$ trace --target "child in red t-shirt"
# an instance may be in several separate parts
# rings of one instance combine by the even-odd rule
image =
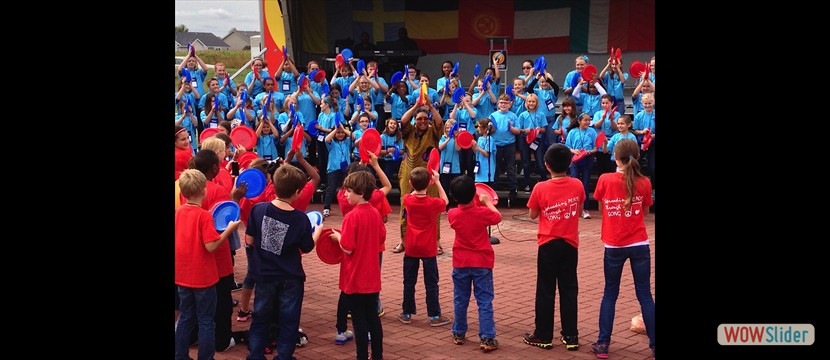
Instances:
[[[555,290],[558,285],[560,300],[561,341],[566,345],[566,349],[573,351],[578,349],[577,313],[577,294],[578,290],[577,267],[579,239],[578,234],[578,224],[581,207],[586,197],[584,187],[578,179],[566,176],[573,155],[568,147],[562,144],[553,144],[547,150],[544,157],[546,167],[552,178],[536,184],[527,203],[530,219],[539,218],[537,237],[537,278],[535,308],[535,331],[523,335],[523,342],[546,349],[552,349]]]
[[[455,231],[455,240],[453,246],[453,269],[452,276],[454,287],[454,295],[453,299],[455,317],[452,327],[453,342],[459,346],[465,343],[467,328],[467,310],[470,300],[471,288],[474,288],[476,301],[478,305],[480,349],[486,352],[498,349],[496,337],[492,302],[494,295],[493,278],[494,254],[487,228],[500,222],[502,217],[487,195],[478,196],[483,206],[478,206],[473,203],[473,199],[476,195],[475,182],[470,176],[458,176],[450,184],[450,189],[459,206],[448,211],[448,222]]]
[[[344,254],[340,267],[339,287],[345,295],[351,311],[356,340],[357,359],[367,359],[369,335],[372,339],[372,359],[382,359],[383,345],[383,335],[382,326],[376,312],[377,300],[381,288],[380,269],[377,265],[379,256],[378,249],[387,233],[379,212],[369,203],[375,186],[375,177],[367,171],[357,171],[348,175],[344,180],[345,195],[349,203],[355,207],[344,218],[340,232],[334,231],[330,238],[334,241],[338,241]]]
[[[414,190],[411,194],[405,194],[403,198],[403,205],[405,209],[407,225],[405,236],[407,240],[403,262],[403,282],[404,286],[402,312],[397,319],[406,324],[411,323],[411,315],[416,313],[415,298],[415,285],[417,281],[419,263],[423,261],[424,281],[426,292],[427,311],[431,326],[441,326],[449,323],[450,319],[441,315],[439,299],[437,256],[438,249],[435,245],[437,241],[438,225],[437,217],[444,211],[449,199],[440,183],[440,174],[436,171],[432,171],[432,179],[438,188],[439,198],[434,198],[427,195],[427,188],[430,184],[430,173],[425,167],[419,167],[412,170],[408,181]]]
[[[387,222],[389,213],[391,213],[391,208],[386,196],[392,188],[391,183],[386,175],[382,170],[379,165],[377,157],[374,153],[369,152],[370,164],[381,182],[382,188],[373,190],[369,202],[380,213],[383,223]],[[347,328],[347,315],[349,311],[345,293],[341,292],[337,306],[336,325],[337,333],[335,337],[335,344],[342,345],[346,342],[353,339],[353,335]],[[344,216],[353,210],[355,206],[349,202],[346,196],[346,189],[341,187],[336,196],[341,211]],[[347,168],[347,175],[359,171],[370,171],[369,167],[359,162],[353,162]],[[382,268],[382,255],[385,250],[385,235],[379,247],[379,268]],[[378,295],[377,308],[377,313],[379,318],[385,314],[380,300]]]
[[[655,306],[651,291],[651,256],[644,218],[653,203],[651,181],[641,174],[639,162],[640,150],[636,141],[626,138],[616,143],[614,150],[614,158],[619,171],[600,175],[593,197],[599,202],[602,215],[601,239],[605,246],[604,261],[605,286],[599,316],[599,330],[597,342],[592,345],[592,350],[600,359],[608,358],[608,351],[614,320],[614,309],[619,293],[620,281],[625,261],[629,259],[633,278],[635,292],[640,305],[650,348],[654,358],[655,341]]]
[[[202,202],[205,198],[207,179],[199,170],[187,169],[180,174],[179,183],[181,194],[188,200],[176,210],[175,221],[175,282],[178,287],[180,315],[175,336],[176,358],[188,358],[191,333],[198,323],[199,357],[212,358],[215,351],[215,334],[214,315],[216,311],[218,273],[214,253],[239,226],[240,221],[232,221],[222,233],[217,235],[212,215],[202,207]],[[202,324],[211,324],[209,327]]]

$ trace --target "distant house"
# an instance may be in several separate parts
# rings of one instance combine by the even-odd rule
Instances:
[[[230,46],[221,39],[212,33],[200,32],[177,32],[175,35],[175,43],[176,51],[186,51],[188,42],[194,45],[197,50],[213,49],[214,50],[229,50]]]
[[[250,49],[251,44],[250,39],[252,36],[256,36],[261,33],[257,31],[246,31],[236,30],[231,32],[222,39],[225,43],[229,45],[231,50],[243,50]]]

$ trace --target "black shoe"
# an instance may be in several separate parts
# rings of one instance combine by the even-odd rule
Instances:
[[[578,350],[579,345],[578,342],[578,337],[576,336],[563,336],[561,339],[562,343],[566,345],[566,349],[570,351],[574,351]]]
[[[235,284],[231,291],[233,292],[241,290],[243,288],[243,284],[241,283],[235,282]]]

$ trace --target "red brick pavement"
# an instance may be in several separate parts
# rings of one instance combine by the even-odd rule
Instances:
[[[599,309],[604,285],[602,262],[603,247],[599,237],[601,220],[597,211],[591,211],[593,219],[580,219],[578,331],[580,347],[578,351],[567,351],[561,344],[554,342],[554,349],[546,350],[524,344],[521,338],[523,333],[533,330],[537,247],[535,241],[537,221],[528,219],[526,207],[516,208],[499,208],[503,219],[498,228],[493,227],[493,235],[501,239],[501,244],[493,245],[496,254],[494,273],[495,299],[493,303],[497,336],[500,346],[498,350],[485,354],[479,350],[477,332],[478,325],[477,306],[473,297],[468,310],[468,342],[463,345],[453,345],[451,338],[451,324],[431,328],[427,323],[422,272],[416,286],[416,302],[419,312],[410,324],[402,324],[396,318],[401,311],[402,297],[402,255],[390,251],[400,240],[399,221],[392,215],[387,225],[387,250],[383,255],[381,300],[386,313],[382,320],[384,335],[384,358],[389,359],[475,359],[489,357],[500,359],[596,359],[590,351],[590,345],[597,338]],[[301,323],[302,330],[309,336],[309,344],[296,350],[294,355],[299,359],[355,359],[355,346],[353,340],[342,346],[334,344],[339,265],[325,265],[313,251],[304,257],[304,266],[307,276]],[[623,274],[609,356],[616,360],[650,358],[647,336],[629,331],[630,319],[641,312],[634,291],[630,267],[626,266]],[[441,222],[442,244],[446,253],[438,257],[440,306],[444,315],[453,318],[452,289],[452,245],[454,234],[443,215]],[[247,354],[246,343],[215,355],[215,360],[242,360]],[[240,282],[244,279],[247,263],[244,250],[236,253],[235,278]],[[330,217],[325,220],[324,226],[339,228],[342,217],[336,203]],[[655,241],[654,229],[655,215],[648,215],[646,222],[651,241],[652,261],[654,261]],[[247,330],[251,322],[240,323],[235,320],[237,307],[233,309],[233,331]],[[558,335],[560,330],[557,296],[554,333]],[[311,204],[308,210],[322,210],[322,204]],[[194,345],[189,354],[196,359],[197,349]],[[652,262],[652,290],[654,294],[654,266]],[[393,206],[393,215],[399,212],[399,206]],[[239,291],[232,294],[238,300]]]

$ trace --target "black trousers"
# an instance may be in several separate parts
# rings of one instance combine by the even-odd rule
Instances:
[[[535,310],[535,330],[534,335],[543,340],[553,340],[553,335],[556,288],[558,284],[559,296],[561,327],[561,336],[577,336],[577,303],[578,287],[577,272],[578,250],[562,239],[554,239],[538,247],[537,262],[537,284]]]
[[[383,333],[381,321],[377,315],[377,300],[380,293],[358,294],[346,294],[348,305],[352,313],[352,318],[356,347],[357,359],[365,359],[369,358],[368,349],[368,337],[370,333],[372,340],[371,346],[372,350],[371,359],[375,360],[383,358]]]

